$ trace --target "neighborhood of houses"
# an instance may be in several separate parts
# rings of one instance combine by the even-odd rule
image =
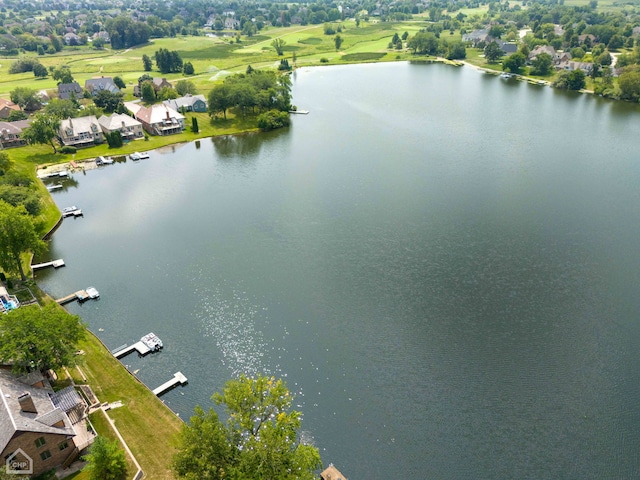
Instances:
[[[582,70],[586,75],[590,75],[593,69],[593,63],[572,60],[571,52],[565,51],[557,51],[552,45],[541,45],[532,49],[527,56],[527,63],[531,63],[539,54],[546,53],[551,57],[555,70],[564,70],[569,71],[578,70]],[[462,35],[462,41],[474,47],[479,47],[495,41],[506,57],[518,52],[518,44],[514,42],[507,42],[491,37],[488,29],[481,29]],[[591,45],[597,43],[597,38],[591,34],[585,34],[577,36],[581,45]],[[565,32],[560,25],[556,25],[555,35],[561,35]],[[613,68],[611,73],[616,77],[620,74],[620,70]],[[640,34],[640,27],[636,27],[633,34]]]
[[[80,148],[103,143],[106,135],[119,131],[124,141],[143,139],[146,133],[150,135],[170,135],[180,133],[185,129],[185,121],[184,112],[207,112],[207,103],[204,95],[188,95],[146,107],[136,101],[124,103],[133,116],[122,114],[103,115],[99,118],[93,115],[65,119],[60,122],[58,138],[62,145]],[[65,100],[74,97],[81,98],[85,89],[94,97],[99,91],[106,90],[114,93],[121,92],[110,76],[86,80],[84,89],[76,82],[58,85],[58,98]],[[23,130],[29,126],[30,120],[11,121],[0,121],[0,149],[24,146],[26,142],[22,137]],[[0,98],[0,120],[6,120],[13,111],[21,108],[9,100]],[[173,86],[164,78],[154,78],[152,84],[157,91],[163,88]],[[139,96],[140,89],[136,85],[134,95]]]

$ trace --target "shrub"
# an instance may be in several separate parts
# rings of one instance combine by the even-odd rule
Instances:
[[[258,127],[264,131],[268,131],[288,126],[290,125],[290,120],[288,112],[283,112],[276,110],[271,110],[258,116]]]
[[[73,146],[62,146],[64,147],[60,148],[59,152],[65,154],[73,154],[77,152],[77,148]]]
[[[321,63],[328,63],[329,61],[326,57],[322,57],[320,60]]]

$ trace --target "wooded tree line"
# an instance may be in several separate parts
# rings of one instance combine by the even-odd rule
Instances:
[[[249,113],[261,112],[272,110],[287,111],[291,110],[291,81],[289,75],[283,74],[277,74],[273,71],[255,70],[249,67],[248,73],[234,75],[226,78],[223,83],[213,88],[209,94],[208,103],[209,114],[213,116],[221,113],[226,120],[229,108],[236,108],[243,117]]]

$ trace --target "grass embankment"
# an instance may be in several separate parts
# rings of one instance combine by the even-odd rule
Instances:
[[[80,358],[79,364],[89,384],[101,402],[123,401],[124,406],[109,411],[109,415],[149,479],[170,479],[174,478],[169,466],[174,452],[173,439],[180,429],[183,422],[144,385],[129,373],[124,367],[93,334],[89,334],[78,346],[86,353]],[[107,421],[101,417],[102,413],[98,412],[91,419],[98,432],[112,438],[116,438]],[[70,369],[76,383],[83,383],[82,379]],[[135,467],[129,459],[129,472],[135,473]]]

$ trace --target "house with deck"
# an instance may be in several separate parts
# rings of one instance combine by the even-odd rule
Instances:
[[[7,466],[13,473],[28,472],[36,476],[57,467],[68,467],[95,438],[95,434],[89,424],[85,413],[86,405],[81,396],[71,386],[54,393],[47,379],[38,370],[19,377],[13,374],[10,367],[0,367],[0,458],[4,459],[3,467]]]
[[[60,122],[59,137],[62,143],[66,146],[73,146],[78,148],[91,146],[102,143],[106,140],[97,118],[93,115],[81,117],[64,119]]]
[[[28,127],[31,121],[32,120],[20,120],[22,121],[10,122],[0,122],[0,148],[4,149],[23,146],[28,143],[22,138],[23,129]]]
[[[135,116],[135,118],[141,122],[145,131],[152,135],[158,135],[163,136],[180,133],[185,129],[185,117],[172,108],[164,104],[155,104],[148,107],[144,107],[138,103],[126,102],[125,105]]]
[[[141,122],[130,116],[125,114],[119,114],[115,113],[110,116],[102,116],[97,120],[104,134],[111,133],[118,130],[124,140],[134,140],[144,138],[143,126]]]

